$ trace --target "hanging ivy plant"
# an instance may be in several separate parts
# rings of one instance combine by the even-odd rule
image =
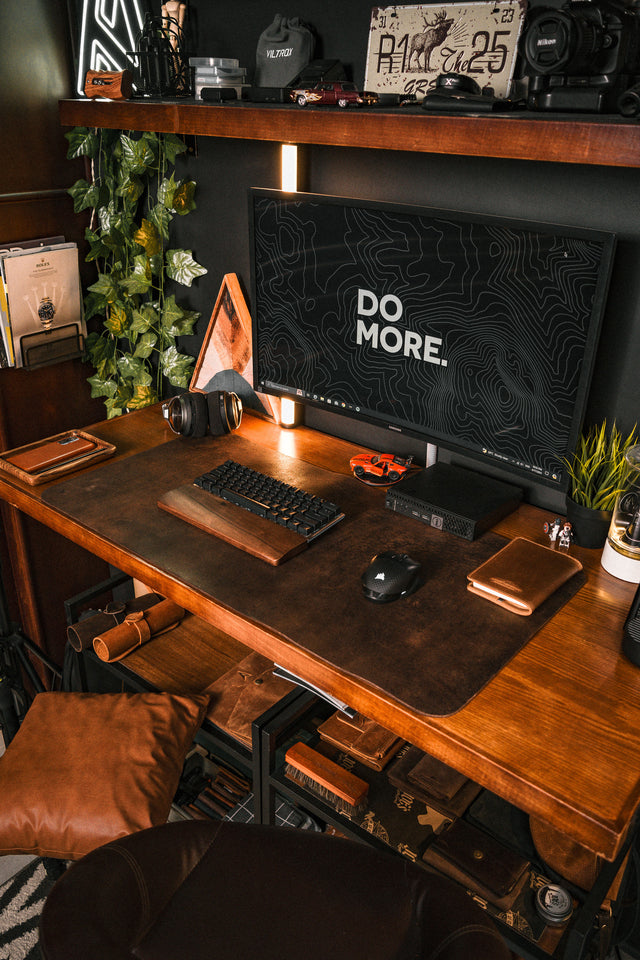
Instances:
[[[194,209],[195,182],[175,179],[175,158],[187,148],[176,135],[145,132],[136,136],[120,131],[77,128],[66,134],[69,144],[67,158],[87,157],[91,162],[91,180],[79,180],[69,189],[76,213],[91,208],[91,220],[85,234],[88,247],[87,261],[95,261],[99,278],[87,289],[84,303],[86,320],[100,316],[103,322],[86,337],[86,355],[97,371],[89,379],[94,397],[105,397],[108,418],[161,400],[165,383],[187,389],[195,359],[179,351],[176,338],[191,334],[199,313],[180,308],[167,280],[190,287],[194,279],[208,272],[186,250],[169,248],[171,223],[175,215],[184,216]]]

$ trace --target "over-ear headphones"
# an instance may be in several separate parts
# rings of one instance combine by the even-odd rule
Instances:
[[[174,433],[189,437],[202,437],[209,433],[213,435],[222,435],[238,428],[242,418],[242,401],[236,393],[224,391],[213,391],[209,393],[189,392],[170,399],[162,404],[162,413]]]

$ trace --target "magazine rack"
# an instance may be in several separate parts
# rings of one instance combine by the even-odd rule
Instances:
[[[22,339],[23,366],[27,369],[33,369],[67,360],[75,359],[82,356],[84,347],[84,339],[78,328],[77,324],[69,324],[56,330],[56,339],[51,338],[47,333],[42,332],[26,335]],[[66,331],[62,336],[59,331]]]

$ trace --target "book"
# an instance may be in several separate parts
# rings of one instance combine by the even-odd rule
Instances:
[[[14,367],[15,361],[11,331],[9,320],[7,303],[4,282],[0,271],[0,344],[1,348],[0,353],[0,366],[5,367]]]
[[[469,574],[467,586],[470,591],[519,615],[529,615],[560,587],[582,568],[580,561],[566,553],[558,551],[521,537],[517,537]]]
[[[0,266],[7,308],[6,312],[15,367],[32,366],[79,353],[86,330],[83,316],[77,245],[73,243],[58,243],[53,245],[13,249],[0,253]]]

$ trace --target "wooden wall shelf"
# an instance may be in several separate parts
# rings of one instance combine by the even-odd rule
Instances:
[[[640,124],[614,116],[596,117],[522,114],[474,116],[428,115],[419,107],[388,109],[368,108],[347,110],[244,103],[217,105],[192,102],[102,101],[77,99],[60,101],[60,117],[62,125],[163,132],[190,135],[417,152],[626,167],[640,167]]]

